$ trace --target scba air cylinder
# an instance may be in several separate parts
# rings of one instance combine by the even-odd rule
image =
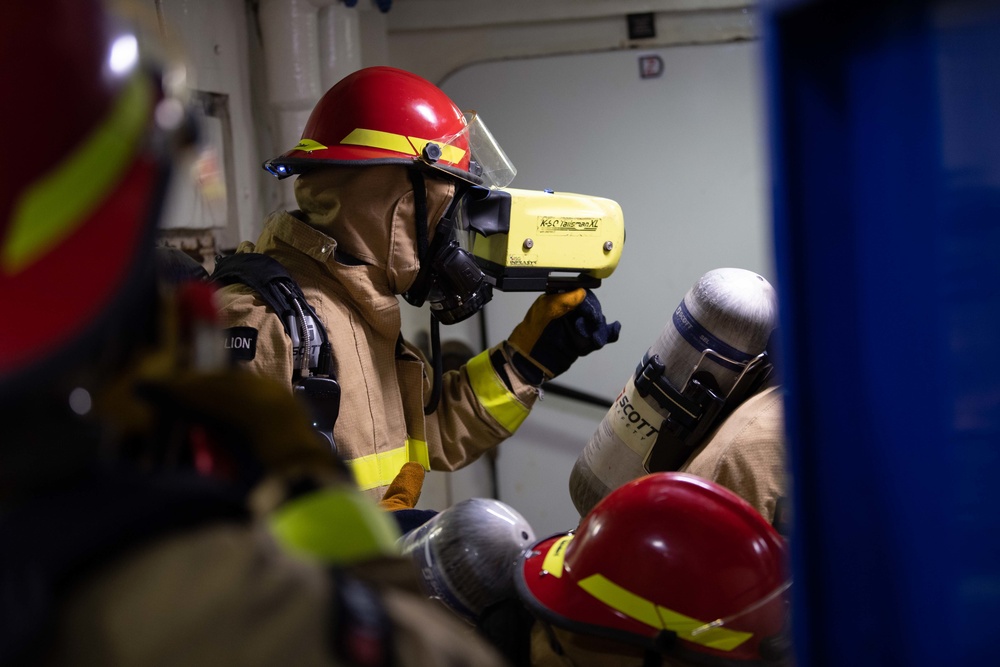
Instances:
[[[460,502],[444,510],[400,540],[401,552],[417,565],[421,585],[429,597],[438,599],[473,625],[490,605],[515,596],[514,581],[514,568],[519,555],[535,541],[534,532],[528,522],[514,509],[498,500],[482,498],[472,498]]]
[[[654,343],[647,352],[647,359],[657,355],[664,366],[663,376],[677,392],[683,390],[694,370],[711,372],[723,396],[732,389],[746,365],[766,349],[770,335],[777,323],[777,302],[774,289],[762,276],[747,270],[735,268],[720,268],[704,274],[687,293]],[[642,396],[636,388],[635,368],[631,373],[623,389],[576,461],[570,477],[570,494],[581,517],[613,489],[646,473],[642,465],[669,413],[650,396]],[[716,354],[705,355],[706,350],[711,350]]]

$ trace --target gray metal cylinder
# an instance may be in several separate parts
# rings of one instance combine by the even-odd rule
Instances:
[[[731,390],[748,362],[765,350],[770,335],[777,323],[777,301],[774,289],[762,276],[747,270],[735,268],[720,268],[704,274],[686,294],[647,353],[649,357],[657,355],[664,366],[663,376],[678,392],[683,390],[695,369],[711,372],[723,396]],[[635,386],[635,369],[630,369],[630,374],[623,389],[575,463],[569,480],[570,494],[578,511],[582,517],[600,500],[615,488],[646,473],[642,465],[668,412],[651,398],[641,396]]]
[[[514,567],[519,555],[535,541],[535,534],[528,522],[514,509],[498,500],[473,498],[454,504],[400,539],[401,553],[413,560],[419,570],[421,584],[429,597],[438,599],[469,622],[475,623],[484,610],[492,604],[516,595],[513,582]]]

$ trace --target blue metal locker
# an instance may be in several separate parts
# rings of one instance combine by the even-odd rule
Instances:
[[[765,2],[761,8],[765,43],[777,277],[782,310],[780,361],[786,389],[793,499],[794,638],[799,667],[1000,665],[1000,650],[994,647],[1000,623],[1000,66],[1000,3],[981,1]]]

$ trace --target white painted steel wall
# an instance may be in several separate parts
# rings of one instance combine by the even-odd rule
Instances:
[[[205,118],[203,138],[210,158],[220,170],[219,183],[227,188],[223,199],[216,201],[191,186],[188,170],[196,168],[194,164],[185,164],[167,212],[165,228],[212,228],[221,245],[230,246],[259,230],[256,220],[260,215],[260,167],[257,128],[258,121],[251,84],[250,30],[244,0],[217,0],[210,2],[195,0],[162,0],[153,4],[168,39],[182,48],[190,65],[192,85],[197,92],[211,93],[221,104],[220,116]]]
[[[556,382],[613,400],[688,288],[708,269],[731,266],[753,270],[773,280],[767,197],[757,41],[510,60],[472,65],[444,80],[441,87],[463,108],[476,108],[519,170],[513,186],[530,189],[553,189],[608,197],[620,202],[625,216],[626,240],[619,268],[597,291],[607,315],[623,322],[620,341],[579,361]],[[499,498],[517,508],[541,535],[567,528],[579,520],[568,496],[567,481],[573,463],[606,411],[547,394],[512,440],[501,445],[498,461]],[[522,317],[535,295],[498,293],[486,308],[489,344],[502,340]],[[640,80],[638,58],[650,54],[662,58],[663,74],[658,78]]]

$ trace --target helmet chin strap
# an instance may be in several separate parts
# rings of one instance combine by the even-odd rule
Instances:
[[[417,280],[419,281],[422,273],[430,271],[428,252],[429,244],[429,222],[427,212],[427,200],[425,180],[423,174],[417,169],[409,169],[408,171],[414,194],[414,216],[415,220],[418,256],[420,267]],[[433,372],[433,380],[431,396],[424,408],[425,415],[429,415],[435,412],[440,400],[443,371],[443,362],[441,356],[439,322],[432,314],[430,322],[431,356]]]

